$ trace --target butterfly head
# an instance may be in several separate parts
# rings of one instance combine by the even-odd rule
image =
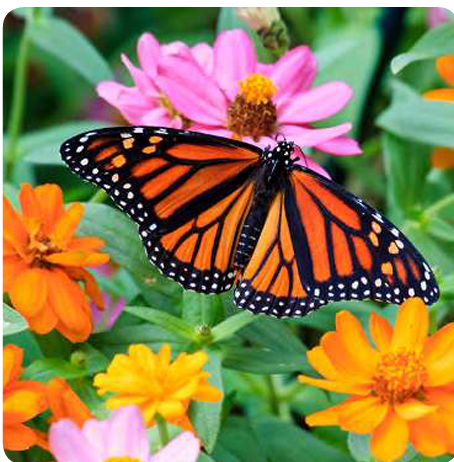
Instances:
[[[292,158],[294,151],[295,146],[294,142],[285,140],[283,141],[279,141],[276,146],[272,149],[269,147],[265,149],[264,154],[265,161],[271,163],[276,164],[280,164],[286,167],[286,168],[290,168],[294,162]]]

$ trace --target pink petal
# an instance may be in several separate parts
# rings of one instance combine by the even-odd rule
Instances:
[[[214,45],[214,75],[219,85],[226,93],[230,100],[235,99],[239,89],[238,82],[251,74],[256,73],[257,61],[254,45],[247,33],[240,29],[225,31],[218,36]]]
[[[169,113],[167,109],[161,106],[159,106],[150,110],[143,115],[140,122],[141,125],[154,126],[169,126],[174,126],[176,120],[178,126],[173,128],[179,128],[182,126],[181,117],[172,117]]]
[[[269,77],[277,87],[277,92],[274,101],[278,106],[282,99],[288,97],[296,92],[300,92],[305,90],[311,86],[316,75],[316,63],[315,56],[307,46],[299,46],[289,51],[277,61]]]
[[[103,459],[92,449],[77,425],[68,419],[63,419],[51,425],[49,433],[49,443],[51,451],[55,458],[59,462],[102,462]]]
[[[194,58],[207,75],[211,75],[213,71],[214,67],[214,53],[212,47],[205,43],[199,43],[191,48],[191,52]]]
[[[297,164],[316,172],[323,176],[324,176],[329,179],[331,179],[331,178],[327,171],[323,168],[316,162],[310,157],[306,155],[298,154],[299,159],[295,162]]]
[[[87,440],[92,451],[94,453],[102,460],[108,459],[107,443],[109,431],[109,421],[99,421],[95,419],[90,419],[84,423],[82,430],[83,435]]]
[[[266,136],[261,136],[257,141],[250,137],[244,137],[242,140],[243,142],[251,144],[262,148],[263,149],[269,146],[273,147],[276,145],[276,141],[274,138]]]
[[[143,94],[136,88],[130,88],[112,81],[106,81],[100,83],[97,87],[97,92],[99,96],[118,109],[127,121],[132,124],[140,124],[143,116],[158,103],[147,101]]]
[[[188,58],[192,58],[192,55],[188,46],[184,42],[180,41],[176,41],[168,44],[162,45],[161,49],[164,56],[182,56]]]
[[[176,56],[162,58],[158,66],[158,74],[157,83],[167,96],[174,107],[182,114],[191,120],[201,124],[210,125],[221,125],[226,118],[227,112],[227,102],[224,95],[213,80],[204,74],[202,70],[199,66],[184,58]]]
[[[231,138],[232,134],[232,132],[224,128],[220,127],[208,126],[195,124],[197,125],[191,125],[190,130],[202,133],[209,134],[226,138]]]
[[[280,123],[289,124],[301,124],[323,120],[339,112],[346,104],[352,95],[352,90],[347,84],[339,81],[324,84],[302,93],[293,95],[291,98],[286,99],[278,109],[278,119]]]
[[[279,127],[278,132],[286,136],[290,140],[294,142],[303,148],[306,147],[312,147],[320,144],[347,133],[351,128],[350,122],[327,128],[307,128],[294,125],[286,125]]]
[[[157,63],[161,54],[160,49],[159,43],[153,35],[149,33],[143,33],[138,41],[137,50],[137,54],[141,68],[146,72],[148,76],[152,78],[156,76]]]
[[[335,155],[357,155],[362,153],[362,150],[356,141],[352,138],[340,136],[319,144],[314,147],[317,149],[324,152]]]
[[[146,429],[141,412],[136,406],[127,406],[114,411],[109,420],[108,447],[108,457],[125,457],[136,458],[142,461],[147,461],[149,457],[149,444]]]
[[[200,444],[198,439],[190,432],[182,433],[171,441],[162,449],[158,453],[151,457],[150,462],[195,462],[199,456],[200,450]]]
[[[127,68],[131,75],[133,79],[135,84],[139,90],[145,96],[151,99],[159,97],[159,90],[150,78],[139,68],[133,65],[129,58],[124,54],[122,54],[122,61]]]

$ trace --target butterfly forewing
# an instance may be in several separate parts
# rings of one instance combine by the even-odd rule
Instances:
[[[234,256],[242,225],[251,205],[254,194],[255,185],[252,179],[258,160],[259,150],[235,141],[172,129],[137,127],[119,127],[90,132],[74,137],[63,145],[61,151],[63,159],[75,173],[105,190],[117,205],[127,213],[137,224],[150,260],[165,274],[182,284],[185,288],[207,293],[216,293],[231,288],[235,275]]]

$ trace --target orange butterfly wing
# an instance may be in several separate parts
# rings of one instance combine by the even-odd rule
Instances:
[[[207,293],[216,293],[231,288],[235,277],[234,256],[242,225],[251,206],[255,188],[253,174],[257,166],[260,151],[233,140],[170,129],[137,127],[121,127],[100,130],[79,135],[66,142],[61,149],[63,159],[76,174],[106,190],[115,203],[136,222],[150,260],[165,274],[189,289]]]

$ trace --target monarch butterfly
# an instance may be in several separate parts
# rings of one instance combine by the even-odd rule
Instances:
[[[274,149],[263,149],[235,140],[182,130],[138,126],[100,129],[75,136],[61,146],[61,155],[72,171],[106,191],[118,207],[126,212],[136,223],[149,258],[161,272],[179,283],[186,289],[209,294],[227,291],[236,283],[234,298],[237,305],[253,312],[278,316],[301,316],[331,301],[367,298],[401,304],[407,297],[419,296],[429,305],[438,299],[439,291],[432,271],[422,256],[402,233],[376,210],[332,181],[296,163],[293,153],[295,147],[292,142],[280,141]]]

